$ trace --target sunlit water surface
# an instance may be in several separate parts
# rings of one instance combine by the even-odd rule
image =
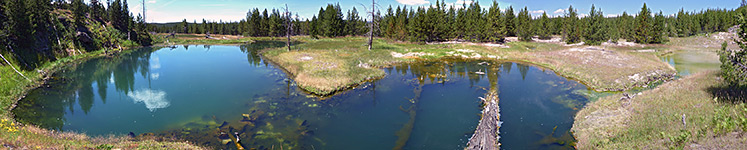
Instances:
[[[593,93],[577,82],[560,77],[551,71],[531,66],[507,62],[488,62],[445,59],[440,61],[404,64],[384,69],[387,74],[384,78],[326,98],[311,96],[302,91],[279,69],[262,59],[258,54],[260,49],[281,46],[285,43],[259,42],[251,45],[237,46],[188,46],[156,49],[145,48],[126,54],[109,58],[97,58],[72,67],[56,75],[49,85],[31,91],[13,111],[20,122],[35,124],[48,129],[79,132],[94,136],[107,135],[150,135],[183,139],[200,145],[223,149],[236,149],[232,134],[237,133],[244,148],[276,149],[390,149],[397,147],[408,149],[463,149],[480,118],[480,98],[489,90],[499,90],[502,126],[501,141],[503,149],[571,149],[574,140],[569,132],[576,112],[583,107]]]

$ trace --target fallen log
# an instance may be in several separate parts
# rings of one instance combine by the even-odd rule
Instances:
[[[499,137],[499,129],[501,125],[500,119],[500,112],[498,104],[499,101],[497,92],[489,92],[483,99],[481,96],[484,105],[481,119],[479,123],[475,132],[469,140],[467,145],[466,150],[496,150],[500,149]]]

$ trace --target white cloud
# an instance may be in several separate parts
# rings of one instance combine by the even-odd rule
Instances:
[[[152,63],[150,67],[154,70],[162,68],[161,67],[160,61],[159,57],[155,57],[151,60],[152,62],[150,63]]]
[[[454,9],[458,9],[463,8],[463,4],[469,5],[473,3],[475,1],[469,0],[457,0],[456,2],[452,3],[446,3],[447,7],[453,7]]]
[[[608,18],[617,17],[621,15],[619,14],[607,14],[606,17]]]
[[[157,3],[157,1],[155,0],[150,0],[145,3],[152,4]]]
[[[565,10],[563,9],[558,9],[553,12],[555,14],[561,14],[565,13]]]
[[[160,73],[151,73],[150,76],[151,74],[151,79],[154,80],[158,80],[160,77]]]
[[[427,4],[431,3],[427,0],[395,0],[398,2],[402,4],[409,5],[417,5]]]
[[[541,14],[545,12],[545,10],[535,10],[533,11],[529,11],[529,13],[534,14]]]
[[[129,97],[132,98],[135,103],[139,103],[141,102],[145,104],[146,108],[150,110],[152,112],[160,108],[164,108],[169,107],[170,103],[166,98],[166,92],[147,89],[142,89],[144,90],[139,90],[128,94]]]
[[[577,16],[580,18],[583,18],[589,16],[588,14],[581,13]]]

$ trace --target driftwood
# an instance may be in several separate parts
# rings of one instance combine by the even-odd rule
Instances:
[[[0,58],[2,58],[8,65],[9,66],[18,74],[29,81],[32,81],[20,72],[8,61],[7,60],[2,54],[0,54]]]
[[[499,101],[497,92],[489,92],[485,98],[481,98],[484,104],[484,106],[481,120],[480,121],[475,132],[470,139],[467,145],[466,150],[497,150],[500,148],[499,137],[499,129],[501,125],[499,120],[500,116],[500,112],[498,104]]]

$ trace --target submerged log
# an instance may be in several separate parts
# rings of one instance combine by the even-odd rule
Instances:
[[[501,144],[498,141],[500,137],[499,135],[500,121],[500,112],[498,104],[499,101],[497,92],[491,92],[487,94],[485,98],[481,98],[484,104],[484,106],[481,120],[480,121],[475,132],[470,139],[467,145],[466,150],[498,150]]]

